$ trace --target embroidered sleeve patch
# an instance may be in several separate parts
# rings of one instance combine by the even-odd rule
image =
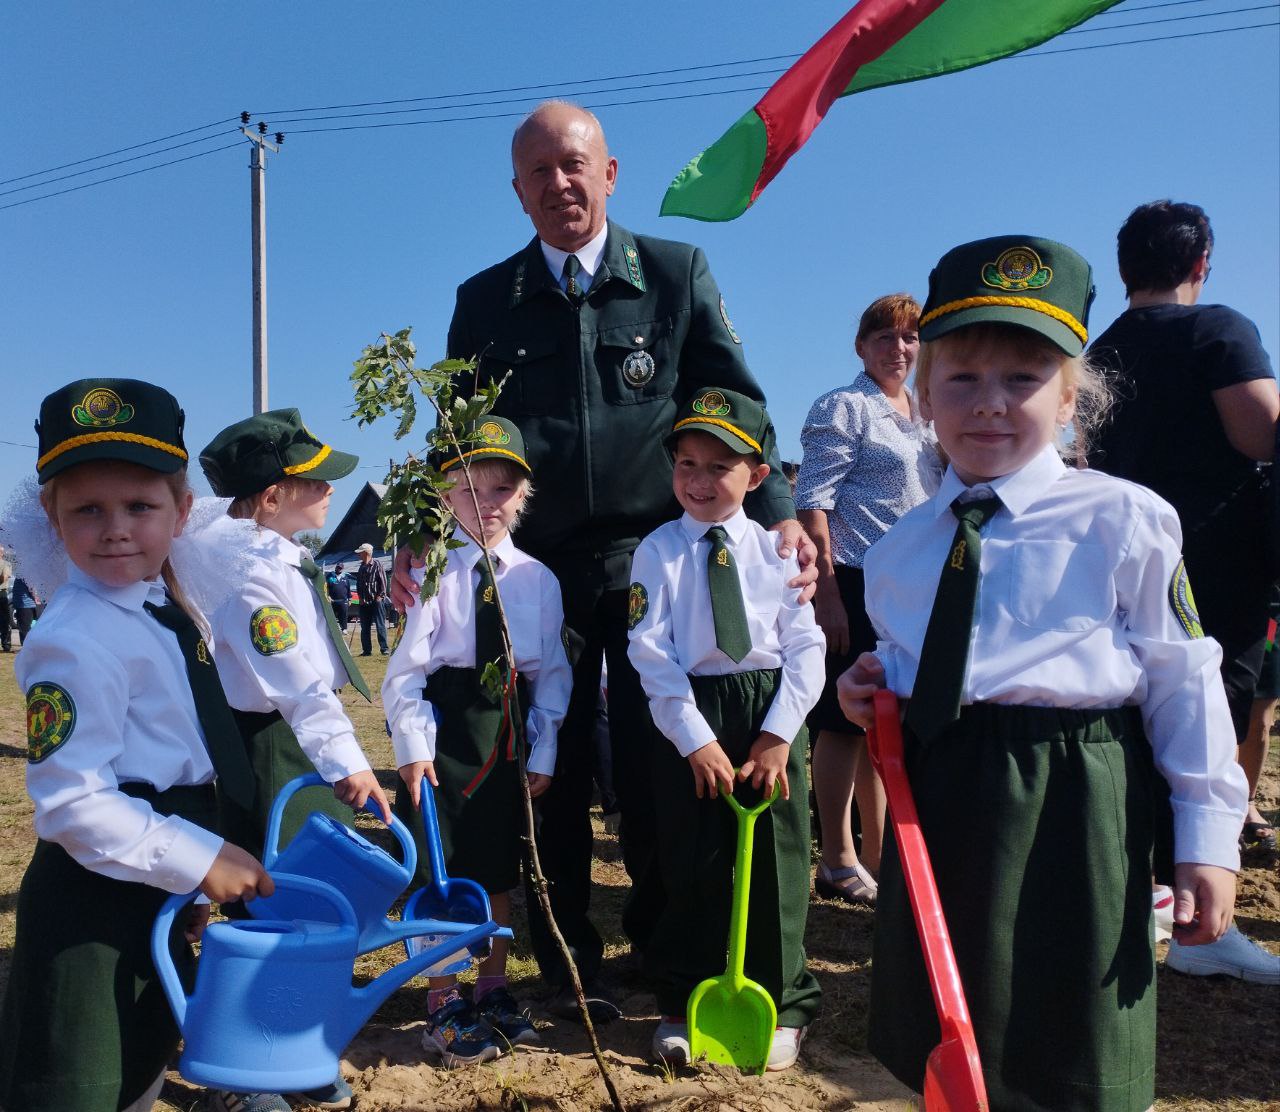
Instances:
[[[50,683],[35,683],[27,692],[27,713],[28,759],[30,763],[39,763],[49,756],[67,741],[74,729],[76,714],[74,702],[68,692],[60,686]]]
[[[1169,599],[1172,611],[1180,626],[1190,639],[1199,639],[1205,636],[1195,603],[1184,561],[1180,559],[1172,577],[1169,588]]]
[[[728,315],[723,295],[721,295],[719,301],[719,309],[722,320],[731,339],[736,344],[740,346],[742,342]]]
[[[645,616],[649,608],[647,592],[644,586],[640,582],[636,582],[631,585],[629,597],[628,614],[628,629],[634,629]]]
[[[250,636],[253,647],[260,654],[266,656],[274,655],[286,651],[298,643],[298,628],[295,620],[286,609],[276,606],[263,606],[254,611],[250,620]]]

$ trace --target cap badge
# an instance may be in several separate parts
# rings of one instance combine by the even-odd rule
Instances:
[[[512,437],[495,422],[487,422],[479,428],[479,434],[485,444],[496,445],[505,445],[510,443]]]
[[[123,402],[113,390],[106,388],[96,388],[87,394],[79,405],[72,407],[72,415],[75,422],[81,426],[98,428],[109,427],[126,423],[134,417],[135,413],[134,407]]]
[[[731,413],[731,407],[719,391],[710,391],[693,401],[691,409],[700,415],[712,417],[722,417]]]
[[[990,287],[1008,291],[1036,290],[1047,286],[1052,280],[1052,269],[1043,265],[1039,256],[1033,249],[1025,246],[1017,246],[1002,252],[994,263],[985,263],[980,276],[984,284]]]
[[[655,374],[656,366],[654,359],[647,351],[637,350],[628,354],[622,363],[622,375],[629,386],[636,388],[643,386],[652,380]]]

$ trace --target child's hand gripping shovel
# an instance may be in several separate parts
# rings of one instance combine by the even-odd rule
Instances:
[[[733,898],[730,923],[726,974],[705,980],[695,987],[689,998],[687,1009],[691,1059],[705,1056],[710,1061],[734,1066],[759,1074],[765,1071],[777,1022],[776,1005],[762,985],[745,977],[744,968],[754,829],[756,820],[777,798],[782,787],[779,781],[770,796],[751,809],[743,807],[728,790],[719,793],[737,814],[738,821]]]
[[[941,1043],[931,1052],[926,1065],[923,1103],[927,1112],[973,1112],[987,1109],[988,1103],[975,1037],[922,831],[905,769],[897,698],[892,692],[881,690],[874,697],[874,726],[867,734],[870,756],[884,784],[904,878],[917,928],[941,1029]]]

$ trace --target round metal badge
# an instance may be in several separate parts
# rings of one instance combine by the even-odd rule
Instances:
[[[656,365],[654,359],[647,351],[639,350],[628,354],[622,363],[622,374],[628,385],[634,388],[644,386],[652,380],[656,371]]]

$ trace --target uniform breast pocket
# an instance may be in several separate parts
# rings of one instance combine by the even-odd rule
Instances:
[[[482,382],[488,380],[499,381],[509,375],[495,410],[500,415],[516,418],[527,415],[538,415],[564,411],[567,401],[574,388],[575,377],[553,338],[493,341],[481,355]]]
[[[596,363],[601,379],[602,394],[608,403],[618,405],[631,405],[669,398],[674,390],[678,364],[673,325],[669,318],[602,328],[598,334]]]
[[[749,623],[752,629],[752,642],[758,644],[762,641],[758,633],[775,629],[782,598],[782,582],[780,569],[767,566],[754,566],[739,569],[744,591],[744,601]]]
[[[1114,587],[1103,546],[1085,543],[1045,540],[1021,540],[1013,548],[1012,575],[1009,585],[1009,609],[1015,620],[1028,628],[1041,631],[1080,632],[1092,629],[1110,618],[1116,606]]]

